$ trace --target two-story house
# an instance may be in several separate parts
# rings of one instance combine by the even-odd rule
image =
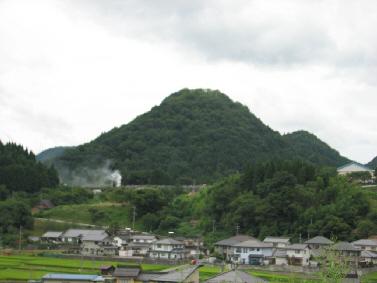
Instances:
[[[362,249],[359,247],[357,247],[350,243],[346,242],[338,242],[330,247],[329,250],[334,252],[349,265],[357,267],[359,263],[360,258]]]
[[[308,244],[311,249],[311,252],[314,257],[319,257],[326,251],[326,247],[327,248],[334,244],[334,242],[325,237],[321,236],[316,236],[304,242],[306,244]]]
[[[259,265],[268,264],[268,259],[272,257],[273,251],[273,243],[265,243],[260,241],[256,239],[251,240],[243,241],[243,242],[233,245],[233,251],[232,260],[240,264]]]
[[[352,245],[359,248],[363,250],[369,251],[373,251],[376,252],[377,250],[377,240],[371,239],[362,239],[352,242]]]
[[[120,257],[121,256],[128,257],[144,257],[148,255],[150,251],[153,242],[154,242],[158,239],[153,235],[149,235],[142,234],[138,235],[135,235],[131,236],[130,241],[127,245],[127,246],[122,248],[119,252]]]
[[[248,240],[256,240],[255,238],[247,235],[235,235],[237,236],[230,237],[230,238],[219,241],[214,244],[215,250],[219,255],[223,256],[226,260],[230,260],[233,254],[234,249],[233,248],[234,245]]]
[[[163,239],[153,242],[151,250],[149,254],[151,258],[173,259],[183,259],[187,258],[187,253],[184,246],[184,243],[171,238],[165,238],[167,239]]]
[[[293,244],[288,246],[284,249],[286,249],[287,261],[289,265],[306,266],[308,266],[310,263],[311,249],[308,244]]]
[[[93,233],[84,235],[81,239],[82,242],[81,247],[81,254],[84,255],[107,256],[113,256],[117,255],[118,249],[117,247],[113,245],[113,242],[111,237],[110,237],[103,229],[101,233]]]

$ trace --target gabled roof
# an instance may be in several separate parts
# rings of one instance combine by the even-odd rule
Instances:
[[[331,247],[331,249],[339,251],[360,251],[361,249],[357,247],[356,247],[350,243],[346,242],[339,242],[335,244]]]
[[[134,235],[130,237],[132,238],[131,239],[149,240],[155,240],[156,238],[156,236],[152,235]]]
[[[103,230],[99,230],[81,229],[69,229],[61,236],[66,237],[77,237],[82,236],[82,237],[90,235],[101,235],[107,231]]]
[[[102,241],[109,237],[110,236],[106,233],[108,232],[103,231],[102,233],[97,232],[95,233],[88,233],[83,235],[82,240],[83,241]]]
[[[62,236],[63,232],[59,231],[48,231],[41,236],[43,238],[58,238]]]
[[[293,244],[288,246],[285,248],[288,250],[303,250],[309,247],[308,244]]]
[[[230,237],[230,238],[219,241],[215,243],[215,245],[220,246],[232,246],[238,243],[249,240],[255,240],[255,238],[247,235],[238,235],[236,236]]]
[[[43,276],[42,279],[62,280],[68,280],[83,281],[100,282],[104,282],[104,278],[102,276],[94,275],[73,274],[57,274],[51,273]]]
[[[282,243],[289,244],[290,240],[290,238],[288,237],[281,237],[267,236],[264,240],[263,242],[274,243]]]
[[[305,244],[316,244],[329,245],[334,243],[334,242],[325,237],[321,236],[317,236],[315,237],[314,237],[306,241],[305,240]]]
[[[365,171],[373,171],[372,169],[366,166],[356,162],[350,162],[346,164],[337,168],[338,172],[339,171],[346,168],[350,166],[356,166]]]
[[[352,242],[353,245],[358,246],[376,246],[377,248],[377,240],[369,239],[362,239]]]
[[[225,272],[221,274],[215,276],[204,282],[209,283],[260,283],[269,282],[265,280],[251,275],[245,272],[238,270],[230,270],[232,271]]]
[[[232,245],[235,247],[242,247],[259,248],[272,248],[273,246],[273,244],[271,243],[265,243],[260,241],[256,239],[252,239],[250,240],[245,241]]]
[[[201,266],[198,265],[194,265],[196,266],[191,266],[183,269],[179,269],[179,268],[175,270],[162,275],[156,277],[152,279],[153,281],[162,282],[184,282],[184,280],[185,280]]]
[[[153,243],[156,244],[162,244],[177,245],[183,245],[185,244],[181,242],[171,238],[166,238],[164,239],[159,240]]]

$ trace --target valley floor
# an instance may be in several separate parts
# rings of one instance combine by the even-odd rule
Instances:
[[[98,274],[100,266],[107,265],[116,265],[120,262],[112,261],[108,261],[81,259],[73,259],[59,258],[57,253],[56,257],[49,257],[32,254],[24,254],[20,255],[0,255],[0,281],[15,282],[27,282],[27,280],[38,279],[48,273],[64,273],[87,274]],[[307,278],[300,274],[285,274],[249,269],[248,272],[254,275],[268,280],[271,282],[288,282],[292,283],[299,282],[304,282],[308,283],[317,282],[321,282],[317,279],[313,279]],[[203,266],[200,270],[200,278],[201,282],[221,272],[221,268],[217,266]],[[144,270],[155,271],[163,270],[172,267],[166,265],[145,264],[141,265]],[[368,274],[362,281],[366,283],[377,282],[377,272]]]

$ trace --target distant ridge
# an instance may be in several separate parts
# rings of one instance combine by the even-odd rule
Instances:
[[[366,164],[366,166],[367,166],[372,169],[376,169],[377,167],[377,155],[373,160]]]
[[[64,183],[71,183],[72,175],[86,168],[85,174],[89,174],[87,168],[97,167],[104,163],[109,162],[111,169],[119,169],[123,178],[123,183],[134,184],[188,184],[209,183],[230,174],[243,170],[248,164],[273,158],[283,158],[287,159],[300,158],[321,165],[338,166],[350,161],[312,134],[304,131],[300,131],[285,135],[281,135],[266,125],[259,119],[245,106],[237,102],[233,102],[229,97],[217,90],[197,89],[184,89],[169,96],[158,106],[139,116],[129,123],[105,133],[89,143],[59,151],[53,151],[56,156],[49,159],[56,166]]]

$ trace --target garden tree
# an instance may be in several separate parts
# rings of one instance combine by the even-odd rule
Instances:
[[[33,216],[32,218],[30,207],[20,200],[15,200],[11,199],[6,201],[0,201],[0,235],[2,235],[2,240],[4,245],[9,246],[16,246],[15,237],[18,233],[20,226],[24,229],[31,229],[33,226]]]
[[[125,125],[102,134],[91,142],[72,148],[67,148],[62,152],[48,161],[54,163],[65,183],[73,182],[73,175],[63,173],[78,171],[82,168],[95,168],[98,164],[102,164],[107,160],[113,160],[112,167],[121,171],[123,184],[196,184],[211,183],[231,174],[244,170],[247,165],[277,157],[286,158],[294,157],[322,165],[337,166],[349,161],[315,136],[305,131],[301,131],[285,135],[281,135],[268,127],[245,106],[233,101],[224,94],[216,90],[194,89],[196,90],[184,89],[169,96],[159,105]],[[309,172],[303,171],[296,175],[299,182],[308,177]],[[271,173],[277,169],[268,167],[265,172],[268,179],[272,177]]]
[[[160,222],[161,221],[159,216],[155,213],[148,213],[144,215],[143,215],[141,219],[141,222],[143,226],[145,231],[152,231],[156,230],[159,226]]]

